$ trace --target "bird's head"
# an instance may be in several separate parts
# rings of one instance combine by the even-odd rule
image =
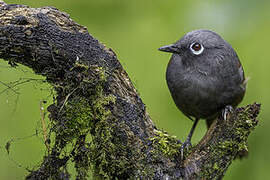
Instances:
[[[184,56],[192,58],[192,57],[195,58],[200,56],[207,55],[215,53],[213,49],[220,51],[221,50],[224,52],[229,52],[233,50],[231,46],[216,33],[212,31],[208,30],[195,30],[186,34],[179,40],[175,43],[170,45],[164,46],[159,48],[160,51],[179,54],[180,56]]]

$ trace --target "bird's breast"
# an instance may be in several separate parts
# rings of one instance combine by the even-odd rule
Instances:
[[[166,74],[167,83],[172,96],[174,101],[177,106],[184,114],[195,117],[200,118],[206,118],[212,115],[216,112],[219,107],[220,102],[219,98],[225,90],[224,84],[221,79],[217,78],[218,77],[212,75],[211,72],[206,72],[197,68],[180,66],[181,64],[169,63]]]

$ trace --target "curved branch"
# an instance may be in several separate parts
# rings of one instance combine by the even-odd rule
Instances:
[[[179,140],[156,128],[148,114],[142,101],[127,74],[122,67],[113,51],[102,44],[88,33],[86,28],[76,23],[66,14],[52,7],[32,8],[22,5],[9,5],[0,1],[0,57],[8,61],[10,65],[23,64],[33,69],[35,73],[45,76],[47,81],[52,85],[57,95],[56,102],[49,106],[51,130],[54,136],[50,136],[47,142],[50,146],[48,154],[44,155],[43,161],[38,168],[30,172],[27,179],[64,179],[69,177],[69,173],[66,168],[68,163],[74,163],[78,179],[85,179],[91,171],[93,176],[102,178],[135,179],[176,179],[180,178],[189,179],[222,177],[229,165],[239,152],[247,150],[247,139],[250,132],[257,124],[256,118],[260,108],[259,103],[240,108],[230,114],[226,121],[219,119],[215,122],[198,145],[194,146],[190,151],[185,153],[185,158],[181,160],[179,150],[181,144]],[[72,147],[66,153],[67,146]]]

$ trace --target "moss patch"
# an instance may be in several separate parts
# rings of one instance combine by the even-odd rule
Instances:
[[[68,141],[72,140],[81,136],[84,135],[88,134],[92,123],[91,119],[93,119],[93,114],[91,106],[89,104],[88,100],[84,98],[75,98],[66,104],[65,112],[66,110],[66,117],[67,119],[65,124],[65,128],[61,128],[62,131],[60,132],[62,137]]]
[[[168,157],[172,157],[178,154],[179,154],[181,145],[183,145],[178,141],[180,140],[177,140],[176,136],[172,136],[170,135],[166,132],[159,130],[155,130],[155,134],[157,135],[151,138],[150,137],[150,141],[154,144],[154,147],[164,155]]]
[[[247,141],[248,137],[251,132],[256,126],[258,122],[255,118],[254,113],[253,107],[250,105],[244,108],[246,109],[241,108],[237,109],[242,113],[238,113],[228,122],[227,127],[220,129],[221,133],[223,133],[222,137],[219,142],[217,142],[215,146],[211,148],[212,154],[213,152],[215,158],[210,161],[212,162],[207,162],[208,160],[205,161],[205,165],[199,176],[207,179],[211,179],[218,174],[221,176],[223,171],[224,173],[230,164],[232,162],[225,159],[233,159],[237,157],[241,157],[245,156],[248,152]],[[235,118],[240,118],[236,120]],[[226,131],[222,130],[225,129]]]
[[[48,172],[46,172],[50,178],[55,178],[64,171],[66,171],[66,163],[70,163],[73,162],[77,173],[76,179],[88,179],[91,166],[94,172],[103,178],[109,178],[110,174],[105,173],[110,168],[112,158],[117,159],[117,157],[106,157],[109,155],[114,155],[115,147],[113,140],[112,130],[113,126],[113,121],[108,105],[115,103],[115,96],[112,94],[106,94],[104,91],[107,81],[106,69],[96,66],[88,66],[79,62],[77,62],[65,75],[65,79],[54,84],[58,96],[57,102],[49,107],[51,124],[50,137],[51,144],[50,151],[50,156],[45,157],[47,163],[44,169],[48,168]],[[58,167],[50,163],[55,163],[56,160],[63,163],[59,163]],[[125,165],[121,165],[120,160],[118,164],[123,170]],[[50,167],[56,167],[52,173]]]

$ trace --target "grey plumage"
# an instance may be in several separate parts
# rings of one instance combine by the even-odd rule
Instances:
[[[212,120],[217,117],[220,112],[228,105],[235,107],[240,103],[244,96],[245,92],[245,81],[244,72],[238,57],[231,45],[224,40],[216,33],[208,30],[197,30],[189,32],[178,41],[174,44],[162,47],[159,50],[173,53],[167,68],[166,75],[167,83],[173,99],[177,107],[189,118],[193,117],[196,119],[206,119],[210,125]]]

